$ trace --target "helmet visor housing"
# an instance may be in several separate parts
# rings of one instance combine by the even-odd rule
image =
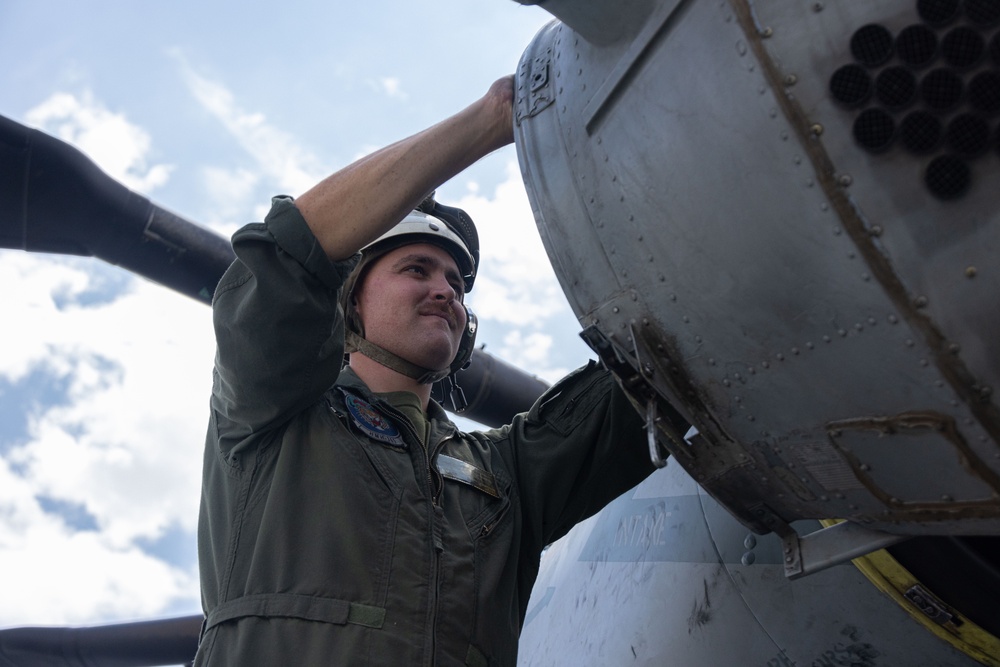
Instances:
[[[471,290],[475,280],[477,261],[466,240],[442,219],[415,209],[399,223],[387,232],[362,249],[364,263],[393,249],[406,245],[420,243],[429,243],[443,247],[454,259],[462,275],[466,293]]]

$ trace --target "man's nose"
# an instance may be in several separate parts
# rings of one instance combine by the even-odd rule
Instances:
[[[457,293],[455,289],[447,279],[445,276],[439,276],[434,279],[432,287],[433,295],[436,300],[452,301],[456,299]]]

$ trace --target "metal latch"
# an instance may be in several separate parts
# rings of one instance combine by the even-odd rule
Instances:
[[[938,624],[943,625],[950,622],[954,622],[955,618],[933,595],[918,585],[914,585],[904,593],[904,597],[916,606],[931,620]]]

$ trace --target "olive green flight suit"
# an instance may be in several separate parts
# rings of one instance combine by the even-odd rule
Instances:
[[[232,238],[238,258],[219,283],[213,302],[218,347],[205,458],[198,548],[206,620],[195,665],[505,665],[515,665],[518,637],[543,547],[650,474],[643,424],[610,375],[592,362],[548,390],[529,411],[501,429],[461,434],[435,402],[428,407],[429,436],[425,447],[402,412],[371,392],[350,369],[342,370],[344,319],[337,293],[357,259],[331,263],[289,198],[278,197],[264,223],[247,225]]]

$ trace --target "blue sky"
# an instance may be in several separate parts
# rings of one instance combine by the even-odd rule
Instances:
[[[442,119],[482,94],[496,78],[512,71],[534,34],[551,18],[544,11],[507,0],[374,0],[353,4],[343,2],[260,4],[230,1],[147,3],[118,1],[4,0],[0,13],[0,114],[63,138],[88,153],[106,172],[165,207],[229,236],[241,224],[261,218],[272,194],[296,194],[353,159]],[[0,374],[0,627],[34,624],[90,624],[200,612],[194,538],[213,347],[209,308],[96,260],[0,250],[0,310],[5,317]],[[552,381],[590,356],[543,253],[521,182],[513,146],[495,153],[439,190],[440,200],[465,207],[480,226],[484,267],[470,302],[481,318],[480,340],[496,355]]]

